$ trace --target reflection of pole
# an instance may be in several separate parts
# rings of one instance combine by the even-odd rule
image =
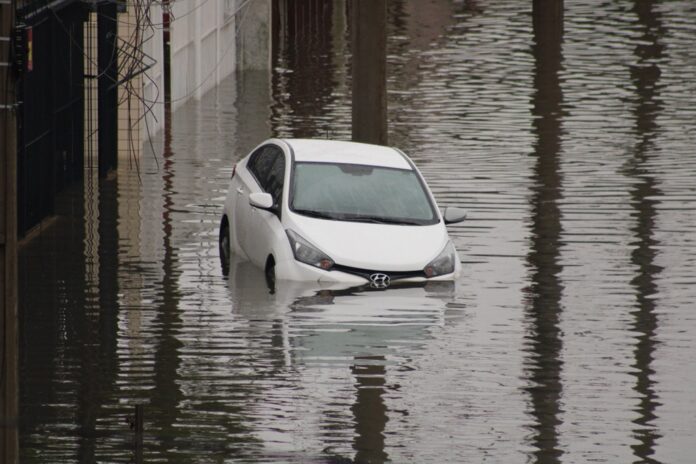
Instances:
[[[534,416],[537,421],[534,440],[537,462],[558,463],[562,452],[558,447],[559,404],[562,390],[561,378],[562,362],[560,358],[562,343],[559,322],[562,287],[558,275],[562,267],[558,262],[561,234],[561,214],[558,202],[561,196],[561,179],[559,163],[562,97],[559,75],[562,59],[561,46],[563,35],[563,3],[557,0],[535,0],[533,4],[534,53],[535,63],[533,110],[535,131],[537,135],[535,176],[536,182],[532,199],[532,242],[528,260],[532,269],[533,292],[528,317],[532,326],[531,348],[532,356],[530,378],[533,384],[529,389]]]
[[[386,0],[353,0],[352,5],[352,137],[354,141],[386,145],[388,141],[387,123],[386,76]]]
[[[554,48],[560,53],[560,45],[563,33],[563,21],[564,7],[563,0],[533,0],[533,24],[535,44],[539,47],[548,46]]]
[[[16,147],[16,118],[13,105],[15,98],[13,71],[10,67],[10,37],[14,21],[14,2],[0,3],[0,74],[0,333],[2,333],[0,360],[3,364],[0,368],[0,426],[2,430],[0,445],[0,462],[11,464],[18,462],[18,392],[17,285],[17,232]]]
[[[355,364],[352,369],[357,381],[357,398],[352,410],[355,417],[356,435],[354,446],[356,452],[355,463],[382,463],[386,461],[388,456],[384,451],[384,431],[387,421],[386,408],[382,396],[384,391],[385,375],[385,369],[383,365],[365,364]],[[357,363],[364,361],[380,363],[384,362],[384,358],[380,356],[355,359]]]
[[[157,345],[154,352],[154,381],[155,387],[150,403],[150,416],[156,424],[156,428],[164,432],[159,441],[165,458],[170,450],[174,449],[172,430],[173,424],[177,421],[181,398],[178,387],[179,371],[181,362],[180,353],[182,343],[177,337],[177,330],[182,324],[179,312],[179,297],[176,270],[176,255],[173,242],[173,218],[175,165],[171,148],[172,136],[171,113],[166,109],[164,126],[163,175],[163,203],[162,219],[163,241],[162,246],[164,255],[162,260],[161,305],[158,309],[155,324],[159,329],[157,335]]]
[[[134,419],[133,423],[134,435],[134,460],[135,464],[143,464],[143,446],[144,424],[144,407],[141,403],[134,406]]]
[[[654,445],[659,437],[652,423],[655,418],[655,412],[658,402],[654,387],[652,364],[656,347],[655,335],[658,328],[658,317],[655,311],[656,302],[652,296],[657,292],[656,278],[661,269],[655,263],[657,240],[653,237],[657,212],[654,199],[660,195],[658,183],[645,166],[649,159],[657,129],[657,117],[661,106],[658,93],[660,70],[657,64],[663,56],[663,47],[659,40],[664,33],[659,14],[654,9],[654,1],[635,0],[634,8],[643,31],[643,35],[635,49],[636,65],[631,67],[631,76],[636,88],[637,102],[635,109],[637,144],[626,174],[636,181],[631,191],[632,205],[637,223],[632,229],[635,235],[637,245],[631,256],[638,273],[631,282],[636,291],[637,308],[633,313],[634,319],[633,328],[637,341],[634,351],[636,384],[634,388],[639,397],[638,418],[634,421],[638,426],[633,432],[639,443],[632,447],[639,462],[653,462]]]

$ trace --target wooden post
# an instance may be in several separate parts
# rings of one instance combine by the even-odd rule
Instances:
[[[0,425],[2,432],[0,443],[0,461],[7,464],[14,464],[18,462],[18,323],[17,265],[17,212],[16,165],[17,161],[16,138],[16,126],[14,73],[10,65],[11,36],[14,24],[14,2],[0,3],[0,333],[2,333],[0,360],[2,367],[0,371]]]
[[[353,0],[352,5],[352,136],[353,141],[385,145],[388,143],[387,120],[386,77],[386,0]]]

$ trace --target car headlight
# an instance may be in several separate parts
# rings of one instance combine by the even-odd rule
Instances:
[[[452,241],[448,241],[447,244],[437,257],[430,262],[424,269],[425,275],[429,278],[452,273],[455,269],[456,252]]]
[[[318,249],[292,230],[288,229],[286,231],[294,256],[296,260],[324,270],[330,270],[334,264],[333,260],[324,253]]]

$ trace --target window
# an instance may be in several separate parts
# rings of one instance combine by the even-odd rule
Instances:
[[[333,163],[313,163],[301,162],[296,164],[293,172],[291,209],[297,213],[320,218],[348,221],[379,222],[397,224],[426,225],[438,223],[438,218],[431,201],[418,174],[413,170]]]
[[[264,190],[272,195],[274,201],[274,205],[280,205],[284,183],[285,167],[285,161],[282,153],[278,153],[269,171],[267,179],[264,186]]]
[[[285,168],[285,158],[283,152],[277,147],[273,145],[266,145],[255,152],[250,159],[249,164],[249,169],[256,179],[261,188],[272,195],[275,205],[279,205],[281,201],[284,182]]]
[[[268,145],[258,149],[251,157],[249,163],[249,169],[255,178],[258,184],[263,188],[266,180],[277,155],[276,150],[273,146]]]

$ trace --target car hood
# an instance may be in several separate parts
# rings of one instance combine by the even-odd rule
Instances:
[[[291,228],[331,257],[336,264],[363,269],[387,271],[414,271],[422,269],[441,252],[448,240],[446,228],[442,222],[433,225],[419,226],[380,224],[338,221],[319,219],[293,214]]]

